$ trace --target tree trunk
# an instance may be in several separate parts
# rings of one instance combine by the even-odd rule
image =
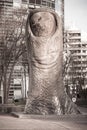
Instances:
[[[29,94],[25,109],[25,113],[34,114],[57,114],[55,115],[74,113],[79,113],[78,109],[76,107],[71,101],[64,90],[63,84],[62,71],[62,65],[63,57],[62,59],[63,45],[62,26],[61,20],[60,19],[56,13],[51,10],[41,9],[37,9],[35,10],[30,12],[29,16],[28,17],[26,27],[27,47],[28,54],[29,68],[30,72],[29,73],[30,84],[29,85]]]
[[[3,103],[6,104],[7,102],[7,81],[6,74],[4,74],[3,79]]]

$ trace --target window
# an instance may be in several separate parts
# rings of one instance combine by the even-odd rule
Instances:
[[[82,50],[77,50],[77,53],[80,53],[81,51]]]
[[[20,90],[21,89],[20,85],[19,87],[14,87],[15,90]]]
[[[36,0],[36,4],[41,4],[41,0]]]
[[[86,58],[86,56],[82,56],[82,58]]]
[[[21,86],[21,84],[14,84],[15,87]]]
[[[81,47],[81,44],[79,44],[78,47]]]
[[[15,94],[11,93],[10,92],[9,96],[13,96]]]
[[[27,3],[27,0],[22,0],[23,3]]]
[[[20,7],[21,5],[21,0],[13,0],[13,6],[16,7]]]
[[[82,47],[86,47],[86,45],[84,44],[82,44]]]
[[[35,0],[29,0],[29,3],[35,3]]]
[[[79,60],[81,57],[82,56],[78,56]]]
[[[47,4],[46,0],[42,0],[42,5],[46,6]]]
[[[55,4],[56,3],[52,2],[52,8],[55,8]]]
[[[83,50],[83,53],[86,53],[86,50]]]
[[[50,3],[48,2],[47,1],[47,6],[50,7]]]

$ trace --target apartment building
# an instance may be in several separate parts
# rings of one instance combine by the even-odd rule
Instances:
[[[71,98],[75,97],[77,98],[79,94],[79,92],[83,89],[87,88],[87,42],[82,42],[81,39],[81,32],[78,30],[66,30],[65,33],[64,53],[66,57],[64,58],[66,58],[65,77],[64,77],[66,89],[68,93],[71,97]]]
[[[30,8],[34,8],[47,7],[54,9],[55,9],[55,0],[13,0],[13,5],[16,6],[21,7],[25,8],[23,7],[28,8],[26,7]]]

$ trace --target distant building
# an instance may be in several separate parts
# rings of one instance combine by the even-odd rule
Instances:
[[[54,9],[55,9],[55,0],[13,0],[13,5],[16,7],[21,7],[30,8],[34,8],[47,7]]]
[[[76,97],[78,97],[78,95],[81,89],[86,88],[87,86],[87,42],[81,42],[81,32],[77,30],[67,30],[65,31],[64,48],[64,53],[66,62],[65,69],[65,77],[64,77],[66,89],[68,93],[71,97],[71,98]]]

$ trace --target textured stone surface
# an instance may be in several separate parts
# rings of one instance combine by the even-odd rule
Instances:
[[[46,116],[40,115],[26,115],[29,116],[27,119],[23,118],[25,119],[21,118],[23,119],[16,118],[6,115],[7,116],[3,115],[0,115],[0,130],[87,130],[87,115],[86,117],[82,116],[72,117],[66,117],[62,118],[59,116],[60,117],[53,115],[50,116],[46,115],[48,116],[44,115]]]
[[[29,89],[29,95],[25,109],[26,114],[27,113],[36,114],[62,114],[75,112],[74,109],[71,109],[72,104],[70,100],[64,91],[63,85],[62,82],[63,82],[62,75],[62,53],[63,49],[62,32],[62,26],[61,21],[58,15],[54,12],[50,10],[42,9],[36,9],[38,10],[31,11],[28,17],[26,27],[27,47],[28,52],[29,70],[30,68],[29,76],[30,80]],[[68,104],[70,104],[69,106],[69,110],[68,108]]]

